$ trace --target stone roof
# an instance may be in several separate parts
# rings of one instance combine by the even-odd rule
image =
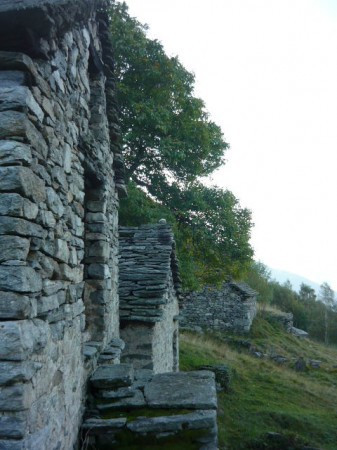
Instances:
[[[250,287],[247,283],[241,282],[229,282],[229,286],[233,288],[236,291],[245,299],[251,297],[256,297],[258,294],[258,292],[257,292]]]
[[[154,225],[145,225],[138,227],[119,227],[120,236],[119,241],[120,248],[119,279],[120,316],[121,320],[129,320],[147,322],[157,322],[161,320],[163,307],[167,300],[165,294],[169,286],[170,274],[172,274],[175,292],[178,298],[180,290],[180,281],[173,234],[170,226],[165,223],[161,223]]]

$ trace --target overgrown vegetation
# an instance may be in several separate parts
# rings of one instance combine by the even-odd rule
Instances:
[[[254,322],[251,332],[248,336],[216,335],[197,335],[184,332],[181,337],[181,351],[180,362],[182,370],[191,370],[205,364],[224,364],[231,368],[233,374],[229,393],[221,392],[218,397],[219,405],[219,413],[218,417],[220,448],[229,450],[246,449],[283,449],[287,448],[298,449],[308,446],[329,450],[335,449],[337,440],[337,388],[337,349],[308,340],[301,340],[287,333],[282,328],[267,320],[261,312]],[[321,367],[317,369],[309,368],[301,373],[294,371],[294,363],[300,357],[321,361]],[[280,366],[267,356],[277,354],[287,357],[287,362]],[[254,357],[248,350],[247,344],[267,355],[261,359]],[[279,433],[275,442],[272,433]]]
[[[194,75],[186,70],[177,57],[169,57],[160,43],[147,37],[146,27],[130,16],[125,3],[113,3],[111,7],[111,31],[115,57],[115,71],[117,79],[117,94],[120,107],[120,122],[123,140],[129,196],[121,205],[120,224],[135,225],[166,217],[173,226],[176,234],[178,252],[182,266],[181,272],[185,289],[194,289],[206,283],[219,283],[231,275],[235,277],[241,276],[248,269],[253,253],[249,242],[252,223],[250,211],[241,207],[235,196],[229,191],[213,186],[207,186],[201,181],[223,164],[228,146],[219,127],[210,118],[203,101],[194,95]]]
[[[337,344],[337,304],[336,304],[333,291],[327,283],[322,284],[319,295],[316,294],[314,289],[303,283],[298,294],[288,282],[281,284],[272,279],[270,272],[266,266],[261,263],[253,263],[245,279],[259,294],[259,302],[263,305],[274,305],[282,311],[294,313],[294,326],[302,329],[308,332],[312,338],[329,343]]]

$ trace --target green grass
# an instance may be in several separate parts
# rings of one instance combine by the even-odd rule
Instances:
[[[285,434],[293,444],[291,448],[300,448],[305,444],[327,450],[337,450],[337,370],[332,367],[337,364],[337,348],[328,347],[310,340],[301,340],[287,333],[279,327],[270,323],[259,314],[254,323],[251,332],[248,336],[220,335],[197,335],[189,333],[182,333],[180,346],[181,350],[180,362],[182,370],[191,370],[203,364],[225,364],[231,368],[233,375],[230,393],[219,393],[218,417],[220,448],[229,450],[233,449],[284,448],[288,447],[261,446],[267,432],[275,432]],[[288,357],[288,362],[282,367],[267,358],[259,359],[251,356],[245,348],[240,345],[241,340],[249,341],[259,350],[266,354],[275,353]],[[309,359],[322,360],[321,369],[309,369],[303,373],[294,372],[294,361],[300,356]]]

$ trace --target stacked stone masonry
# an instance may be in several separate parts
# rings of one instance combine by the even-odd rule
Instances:
[[[216,449],[216,401],[214,377],[208,373],[153,373],[178,370],[178,305],[179,281],[173,236],[170,228],[165,224],[134,229],[121,229],[121,307],[122,325],[127,345],[120,338],[118,283],[118,198],[126,194],[119,139],[112,53],[108,27],[107,0],[0,0],[0,450],[70,450],[80,445],[79,429],[85,432],[94,448],[119,448],[118,439],[126,437],[135,445],[143,446],[144,437],[167,445],[172,440],[187,439],[195,448]],[[134,348],[129,335],[143,342]],[[119,363],[122,357],[136,365]],[[105,417],[113,412],[118,416],[116,420]],[[144,364],[154,369],[136,369]],[[116,436],[116,427],[122,432]]]
[[[209,450],[217,450],[217,425],[216,416],[217,400],[214,373],[207,371],[155,374],[151,370],[143,369],[135,369],[129,363],[115,366],[107,365],[100,366],[90,379],[91,393],[89,400],[89,405],[81,432],[82,444],[84,448],[95,449],[111,448],[122,449],[137,448],[141,449],[156,448],[177,448],[181,449],[190,448]]]
[[[118,192],[123,193],[122,175],[114,172],[114,157],[120,167],[121,160],[117,137],[118,126],[114,117],[114,83],[108,64],[110,55],[107,22],[96,1],[82,0],[72,1],[0,0],[0,374],[0,449],[71,449],[76,441],[82,417],[85,385],[100,350],[109,349],[109,341],[119,337],[117,280],[118,274],[118,237],[117,222]],[[117,362],[120,349],[117,345],[113,362]]]
[[[120,227],[119,232],[120,258],[119,263],[120,277],[119,292],[120,304],[121,336],[126,343],[126,347],[123,353],[123,361],[133,363],[136,368],[152,369],[156,372],[178,371],[178,354],[179,350],[178,339],[178,318],[179,310],[178,299],[180,291],[180,281],[175,251],[175,244],[171,227],[164,222],[157,225],[150,225],[138,227]]]
[[[221,289],[214,287],[205,287],[201,292],[193,292],[181,294],[180,305],[180,323],[181,327],[194,330],[211,329],[221,331],[231,331],[239,333],[245,333],[249,331],[257,311],[257,293],[244,283],[230,282],[223,284]]]

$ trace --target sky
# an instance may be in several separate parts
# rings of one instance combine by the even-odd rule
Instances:
[[[251,241],[256,258],[271,267],[299,274],[318,283],[326,281],[337,291],[337,30],[337,0],[190,0],[126,0],[131,14],[150,27],[148,35],[161,41],[169,55],[178,55],[184,66],[196,75],[196,95],[203,99],[212,119],[222,128],[226,141],[230,143],[226,164],[211,178],[214,183],[233,192],[243,206],[251,209],[254,225]]]

